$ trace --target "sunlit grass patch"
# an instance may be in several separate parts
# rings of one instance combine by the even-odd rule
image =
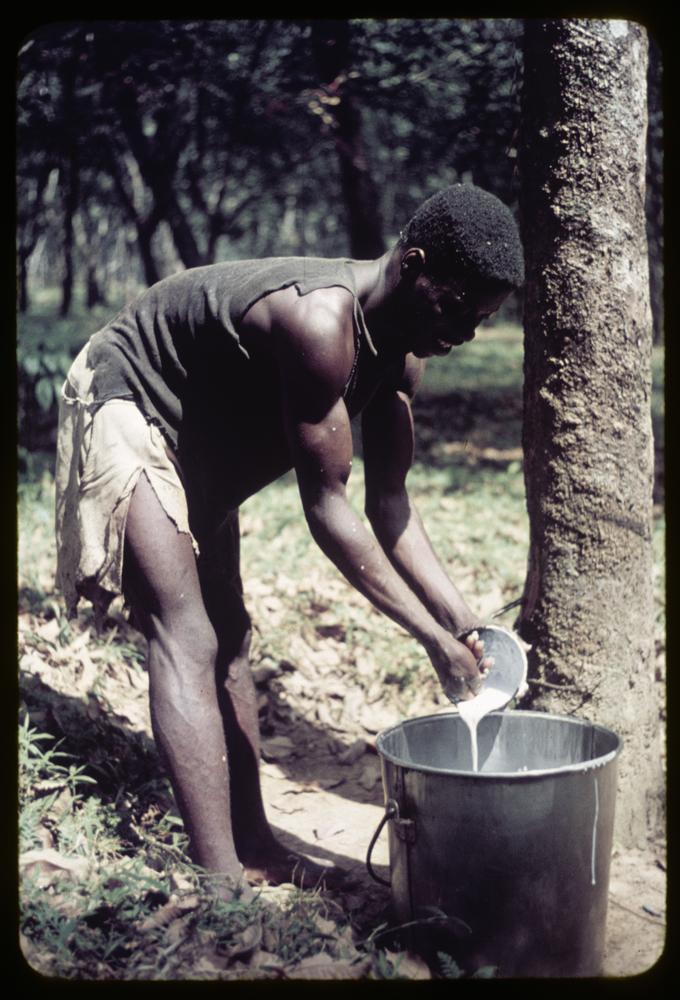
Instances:
[[[303,978],[310,975],[386,978],[409,974],[407,962],[369,945],[358,953],[352,944],[352,929],[312,891],[261,893],[264,951],[252,968],[229,964],[229,938],[256,913],[243,905],[224,911],[202,896],[200,873],[188,862],[186,836],[150,730],[143,640],[126,622],[118,601],[103,633],[97,636],[89,609],[69,623],[55,586],[54,491],[51,453],[24,453],[19,494],[19,645],[21,680],[21,757],[22,945],[29,962],[47,974],[70,979]],[[377,731],[383,716],[424,714],[445,701],[423,648],[354,591],[313,542],[305,522],[294,474],[287,474],[242,507],[242,559],[246,601],[255,625],[253,663],[287,664],[271,683],[279,708],[289,706],[327,735],[327,725],[314,714],[330,704],[342,735]],[[474,344],[433,363],[416,405],[417,449],[408,485],[441,560],[471,606],[484,618],[522,593],[529,542],[521,454],[521,333],[515,328],[483,331]],[[662,671],[665,642],[665,549],[663,508],[658,504],[654,528],[657,657]],[[358,517],[363,517],[364,465],[358,449],[347,491]],[[655,351],[654,413],[657,425],[663,414],[662,367]],[[514,611],[500,620],[510,626]]]

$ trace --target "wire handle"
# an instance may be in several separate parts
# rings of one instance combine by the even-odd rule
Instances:
[[[376,873],[372,866],[371,859],[372,852],[377,841],[387,821],[399,815],[399,810],[397,802],[393,799],[388,799],[385,808],[385,812],[370,842],[367,853],[366,861],[366,865],[369,875],[377,882],[391,889],[391,882],[384,879]]]

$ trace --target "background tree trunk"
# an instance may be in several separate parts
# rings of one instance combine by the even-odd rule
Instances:
[[[361,111],[347,90],[346,80],[350,59],[350,44],[351,26],[347,20],[320,20],[312,22],[312,36],[316,62],[321,81],[339,103],[328,106],[335,120],[335,144],[338,155],[343,198],[347,215],[351,255],[357,259],[371,259],[382,255],[385,250],[379,206],[379,194],[370,172],[363,141]]]
[[[530,658],[532,707],[589,718],[616,730],[625,740],[621,758],[616,836],[624,846],[641,846],[659,823],[662,781],[658,707],[653,670],[652,512],[653,446],[650,409],[652,328],[645,223],[645,173],[647,36],[641,25],[615,20],[528,20],[526,25],[521,158],[521,215],[527,262],[525,317],[525,475],[531,530],[529,564],[519,630],[533,646]]]
[[[73,126],[74,95],[76,83],[77,72],[75,59],[68,62],[64,78],[64,99],[65,115],[68,125],[63,154],[63,164],[61,174],[64,183],[63,202],[63,256],[62,295],[59,314],[63,317],[68,316],[72,304],[76,270],[74,257],[75,245],[74,219],[78,209],[80,197],[79,186],[79,170],[78,139]]]
[[[149,142],[143,131],[137,93],[131,87],[120,90],[117,107],[120,113],[120,122],[129,144],[130,151],[136,159],[140,174],[147,186],[154,200],[152,215],[168,222],[178,256],[185,268],[191,268],[207,263],[200,251],[189,221],[179,202],[175,185],[175,172],[181,144],[182,132],[178,129],[174,130],[170,111],[164,110],[158,113],[156,120],[159,135]],[[145,260],[143,265],[148,273],[150,263]]]

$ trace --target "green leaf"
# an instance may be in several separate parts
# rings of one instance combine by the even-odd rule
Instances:
[[[41,377],[36,384],[35,389],[35,397],[41,409],[46,412],[50,409],[54,400],[54,387],[51,379],[46,377]]]
[[[21,363],[25,373],[31,377],[35,377],[40,373],[41,367],[41,359],[39,355],[27,355]]]
[[[497,966],[482,966],[472,974],[471,978],[495,978],[497,971]]]

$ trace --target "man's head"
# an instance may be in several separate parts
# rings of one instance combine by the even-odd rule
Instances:
[[[495,196],[471,184],[456,184],[442,190],[423,203],[400,235],[398,247],[404,251],[413,247],[421,248],[425,254],[425,271],[434,279],[472,278],[480,282],[486,281],[513,289],[520,287],[524,280],[524,264],[522,247],[516,222],[508,207]]]
[[[420,207],[402,233],[395,249],[400,268],[401,301],[412,317],[413,352],[420,356],[448,353],[451,346],[472,339],[475,328],[480,321],[497,310],[510,292],[520,286],[524,279],[523,253],[517,226],[511,212],[498,198],[472,185],[457,184],[434,195]]]

